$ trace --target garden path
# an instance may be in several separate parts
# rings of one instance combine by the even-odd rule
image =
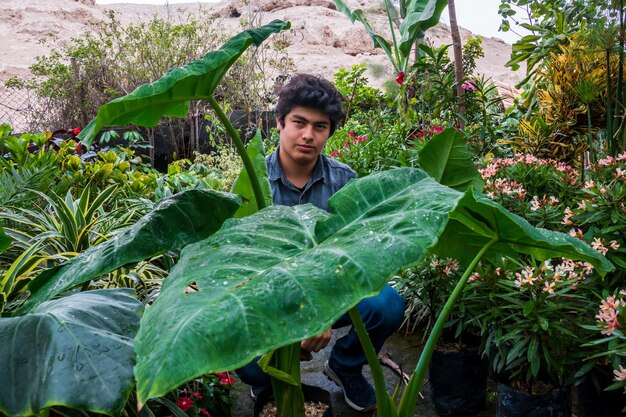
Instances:
[[[320,387],[330,392],[334,417],[365,417],[369,415],[357,412],[348,407],[339,388],[332,382],[328,380],[322,372],[324,364],[337,337],[341,337],[347,331],[342,329],[333,331],[333,337],[328,347],[314,355],[313,361],[302,363],[302,382]],[[388,354],[397,365],[406,373],[411,374],[418,360],[422,347],[421,335],[417,334],[404,335],[404,333],[397,333],[388,339],[383,348],[381,354]],[[248,386],[238,380],[235,384],[232,393],[234,400],[232,417],[253,417],[253,403]],[[425,417],[437,417],[433,404],[428,399],[428,385],[422,391],[426,399],[418,402],[414,416]],[[390,391],[394,389],[400,380],[399,376],[388,367],[383,366],[387,386]],[[487,398],[491,398],[485,411],[476,417],[493,417],[495,413],[495,403],[492,395]],[[369,367],[365,366],[364,373],[370,381]]]

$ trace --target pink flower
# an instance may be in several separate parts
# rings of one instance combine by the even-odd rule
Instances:
[[[461,86],[463,89],[467,91],[467,90],[474,91],[477,89],[475,85],[470,81],[467,81],[463,83],[462,82]]]
[[[433,133],[441,133],[443,130],[443,126],[432,126],[432,129]]]
[[[81,129],[79,128],[73,128],[75,129],[71,129],[70,132],[74,135],[78,135],[81,131]]]
[[[405,73],[403,72],[399,72],[396,78],[396,82],[401,85],[402,85],[404,81]]]
[[[206,417],[212,417],[211,415],[206,409],[202,408],[200,409],[202,410],[200,410],[202,414]]]
[[[186,411],[191,408],[193,404],[192,400],[187,397],[182,397],[177,401],[176,405],[184,411]]]

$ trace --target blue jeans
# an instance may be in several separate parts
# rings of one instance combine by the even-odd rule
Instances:
[[[377,296],[364,299],[356,305],[362,318],[376,352],[380,351],[386,339],[398,329],[403,321],[405,306],[404,301],[397,291],[387,284]],[[334,369],[345,375],[357,375],[361,373],[362,367],[367,361],[355,330],[351,328],[347,335],[337,340],[331,352],[329,359],[332,363]],[[271,384],[269,376],[262,371],[257,364],[258,358],[236,371],[243,382],[258,387],[265,387]],[[347,312],[333,325],[333,329],[344,327],[353,324]]]

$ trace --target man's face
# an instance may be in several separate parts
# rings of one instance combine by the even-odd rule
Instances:
[[[316,161],[326,142],[330,134],[330,119],[328,115],[314,108],[295,106],[285,117],[284,126],[278,121],[278,129],[280,133],[280,155],[282,163],[301,165],[308,165]]]

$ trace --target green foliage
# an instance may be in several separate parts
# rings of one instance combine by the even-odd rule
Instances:
[[[20,317],[0,319],[0,365],[9,381],[0,387],[0,412],[6,415],[37,415],[55,406],[61,406],[110,415],[119,415],[125,404],[133,384],[132,366],[134,359],[132,339],[136,334],[143,305],[137,301],[130,290],[87,291],[43,304],[30,314]]]
[[[225,218],[231,217],[240,204],[237,196],[202,190],[189,190],[164,200],[152,211],[144,216],[131,227],[105,241],[95,249],[85,250],[58,268],[49,269],[30,284],[31,297],[20,310],[27,311],[61,293],[132,262],[137,262],[185,245],[208,236],[220,227]],[[212,210],[211,216],[206,216],[206,210]]]
[[[47,56],[39,56],[30,69],[35,78],[32,82],[21,82],[23,87],[33,89],[39,97],[47,102],[48,111],[41,116],[49,126],[84,126],[96,113],[99,106],[112,99],[133,90],[139,85],[156,79],[170,68],[179,66],[201,56],[205,51],[218,45],[223,39],[223,29],[203,11],[199,17],[187,15],[183,23],[156,17],[146,22],[122,26],[114,11],[109,10],[103,23],[94,34],[87,34],[79,38],[73,38],[71,43],[59,50],[54,50]]]
[[[155,82],[150,84],[145,84],[127,95],[101,106],[95,119],[79,133],[79,139],[89,147],[97,134],[105,125],[125,125],[131,123],[139,126],[154,127],[163,116],[185,117],[189,110],[189,101],[212,98],[213,92],[228,69],[247,48],[253,44],[259,45],[272,34],[291,27],[289,23],[275,21],[258,29],[245,31],[228,40],[219,50],[207,53],[204,57],[182,67],[173,69]]]
[[[484,51],[482,47],[483,38],[479,35],[468,37],[463,47],[462,55],[463,57],[463,74],[469,77],[473,74],[476,68],[476,60],[484,57]]]
[[[364,75],[366,68],[365,64],[354,64],[350,70],[341,67],[334,75],[334,83],[336,87],[346,100],[345,106],[346,108],[346,117],[349,118],[352,113],[361,112],[366,112],[380,106],[383,100],[382,92],[368,84],[368,80]]]
[[[426,30],[436,25],[439,21],[441,14],[447,5],[447,0],[418,0],[402,1],[400,14],[391,1],[385,0],[385,7],[393,39],[391,43],[380,35],[375,33],[362,10],[358,9],[352,10],[341,0],[333,0],[338,10],[344,13],[352,22],[358,21],[363,24],[375,47],[379,47],[383,49],[397,72],[407,72],[412,49],[419,39],[423,38]],[[396,42],[394,24],[398,26],[398,31],[401,38]],[[399,17],[403,18],[401,23]]]

